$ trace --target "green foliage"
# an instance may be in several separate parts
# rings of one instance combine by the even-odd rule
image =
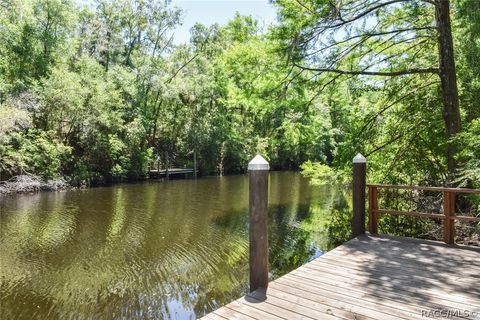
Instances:
[[[334,183],[333,179],[335,175],[334,170],[330,166],[317,162],[305,161],[300,167],[302,171],[302,175],[310,179],[311,183],[315,185],[330,184]]]
[[[426,238],[427,239],[440,240],[438,234],[442,226],[438,222],[431,219],[419,219],[418,217],[398,216],[385,215],[380,217],[378,223],[379,233],[399,236],[416,237]]]
[[[332,158],[322,163],[332,164],[338,174],[345,176],[351,173],[351,160],[356,153],[360,152],[368,158],[368,177],[371,182],[430,185],[443,185],[448,183],[446,154],[447,144],[443,105],[438,74],[407,74],[395,77],[361,76],[349,75],[349,71],[372,71],[387,74],[391,71],[437,65],[438,61],[437,35],[434,27],[435,21],[434,5],[424,2],[408,2],[375,7],[375,1],[346,1],[336,5],[328,1],[300,1],[278,0],[281,24],[274,32],[275,38],[279,40],[279,48],[293,64],[290,78],[294,79],[297,74],[308,74],[310,81],[303,86],[318,87],[318,100],[326,105],[332,125]],[[457,153],[460,166],[457,182],[466,185],[479,180],[474,169],[477,164],[478,155],[474,154],[477,146],[468,142],[472,124],[478,118],[479,70],[478,60],[480,32],[478,1],[452,1],[452,20],[462,121],[466,129],[465,138],[461,134],[453,143],[459,146]],[[346,70],[346,74],[325,72],[325,70]],[[323,167],[318,167],[318,176],[322,176]],[[365,10],[370,13],[356,17]]]
[[[132,1],[97,0],[92,6],[82,7],[68,0],[6,0],[0,8],[0,143],[2,179],[24,171],[47,177],[62,176],[75,184],[90,184],[144,177],[151,161],[169,156],[171,165],[192,166],[194,152],[202,174],[244,172],[248,162],[257,151],[266,156],[274,169],[300,169],[315,182],[344,182],[350,174],[352,156],[361,151],[369,160],[369,180],[377,182],[430,184],[441,184],[446,181],[445,134],[438,79],[430,75],[420,74],[390,78],[338,76],[300,69],[299,65],[314,66],[331,64],[340,69],[355,70],[374,65],[381,71],[435,64],[437,52],[433,28],[422,28],[388,38],[367,37],[355,46],[359,33],[389,32],[390,28],[415,28],[431,24],[435,12],[426,3],[408,2],[383,8],[340,36],[349,38],[338,45],[338,51],[316,52],[316,45],[332,45],[338,38],[332,37],[334,29],[322,29],[332,18],[337,9],[327,1],[275,0],[280,19],[279,25],[263,30],[254,18],[237,15],[225,25],[193,26],[190,44],[173,46],[169,40],[173,28],[179,23],[181,12],[168,7],[160,0]],[[458,180],[461,185],[478,185],[478,105],[480,87],[478,2],[458,1],[453,4],[452,16],[464,130],[457,159],[461,165]],[[312,43],[321,28],[324,43]],[[344,2],[341,6],[355,5],[354,0]]]
[[[42,178],[47,179],[60,178],[62,173],[62,164],[68,161],[71,154],[71,148],[55,140],[53,132],[49,132],[34,130],[29,130],[24,133],[14,133],[9,138],[9,144],[4,146],[0,147],[1,165],[1,171],[11,175],[30,173],[40,174]]]
[[[73,27],[76,18],[72,3],[68,0],[37,0],[33,1],[23,0],[19,1],[5,0],[0,7],[0,41],[2,45],[0,49],[0,68],[5,81],[4,86],[10,91],[21,91],[39,79],[48,75],[50,67],[62,58],[61,53],[67,48],[67,39]]]
[[[348,241],[351,237],[352,228],[351,223],[352,219],[351,208],[344,208],[343,210],[335,209],[332,210],[326,222],[326,227],[328,243],[327,250],[332,249]]]
[[[463,145],[462,152],[458,155],[463,164],[462,171],[458,178],[458,183],[462,186],[472,186],[476,188],[480,188],[480,119],[474,119],[467,129],[460,135],[459,139]]]
[[[480,66],[478,62],[480,55],[480,3],[476,1],[461,0],[455,2],[455,5],[454,34],[455,47],[458,49],[456,53],[460,94],[460,99],[465,115],[465,120],[469,122],[480,117],[480,108],[477,107],[480,100]]]
[[[321,191],[323,195],[329,195],[329,197],[318,203],[312,203],[309,210],[309,214],[305,220],[301,222],[300,228],[308,233],[317,235],[315,242],[319,244],[323,252],[328,251],[347,241],[351,238],[351,226],[352,212],[351,195],[345,188],[341,187],[337,189],[330,186],[323,186]]]

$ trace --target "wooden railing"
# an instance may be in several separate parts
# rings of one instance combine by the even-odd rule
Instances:
[[[456,215],[455,205],[456,201],[456,194],[461,193],[473,193],[480,194],[480,189],[453,188],[433,187],[428,187],[401,185],[367,184],[368,190],[368,229],[370,233],[374,234],[378,233],[378,217],[385,214],[417,217],[424,218],[429,218],[443,220],[443,238],[445,243],[450,244],[454,244],[455,232],[455,221],[480,222],[480,217],[465,216],[461,215]],[[408,211],[402,211],[378,208],[378,189],[389,189],[412,190],[438,192],[443,192],[443,214]]]
[[[366,197],[365,191],[368,187],[368,214],[369,218],[368,225],[368,229],[370,233],[374,234],[378,233],[378,219],[380,215],[397,215],[436,219],[443,220],[443,235],[444,241],[448,244],[454,244],[455,240],[455,221],[476,222],[480,222],[480,216],[475,217],[471,216],[456,215],[456,194],[480,194],[480,189],[429,187],[401,185],[366,184],[366,167],[367,161],[361,154],[357,154],[353,159],[353,207],[352,230],[352,237],[356,237],[365,233],[365,229],[366,207],[365,209]],[[386,208],[379,208],[378,201],[378,189],[390,189],[411,190],[437,192],[443,193],[443,214],[427,212],[404,211],[394,210]]]

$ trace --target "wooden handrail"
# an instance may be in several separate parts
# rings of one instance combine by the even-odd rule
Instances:
[[[401,185],[378,184],[367,184],[367,187],[373,187],[387,189],[393,189],[414,190],[433,191],[444,192],[469,193],[480,193],[480,189],[459,188],[437,187],[423,186]]]
[[[471,193],[480,194],[480,189],[447,188],[439,187],[428,187],[401,185],[367,184],[368,190],[368,198],[369,206],[368,211],[369,219],[368,228],[370,233],[374,234],[378,233],[378,216],[382,214],[388,214],[410,216],[426,218],[440,219],[443,220],[443,234],[444,242],[448,244],[454,244],[455,230],[455,220],[474,222],[480,222],[480,217],[457,216],[455,212],[455,198],[457,193]],[[443,214],[428,213],[420,212],[401,211],[385,209],[380,209],[378,206],[378,188],[387,189],[418,190],[426,191],[443,192]]]

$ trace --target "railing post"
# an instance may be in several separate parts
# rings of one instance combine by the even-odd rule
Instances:
[[[445,215],[444,224],[444,228],[443,232],[444,242],[448,244],[454,244],[455,242],[455,192],[447,191],[443,191],[444,211],[444,217]]]
[[[262,287],[265,291],[268,286],[268,247],[267,224],[268,202],[268,186],[269,164],[262,156],[258,155],[252,159],[248,165],[249,177],[249,261],[250,283],[250,293]]]
[[[355,237],[365,233],[365,198],[366,176],[366,158],[359,153],[353,159],[353,208],[352,231],[352,236]]]
[[[377,219],[378,213],[377,215],[376,211],[378,208],[378,191],[377,187],[373,186],[370,186],[369,189],[368,194],[369,204],[368,215],[369,213],[368,229],[371,234],[378,234]]]

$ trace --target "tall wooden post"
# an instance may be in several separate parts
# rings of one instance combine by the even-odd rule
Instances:
[[[197,176],[197,163],[196,152],[194,149],[193,154],[193,163],[194,177],[196,180]]]
[[[260,289],[266,290],[268,286],[268,247],[267,224],[268,202],[268,186],[269,164],[262,156],[258,155],[252,159],[248,165],[249,177],[249,260],[250,282],[250,292]]]
[[[166,166],[165,164],[166,175],[166,179],[169,179],[169,159],[168,152],[165,152],[165,158]]]
[[[365,191],[366,183],[366,158],[359,153],[353,159],[353,208],[352,231],[352,236],[355,237],[365,233],[365,203],[366,195]]]

